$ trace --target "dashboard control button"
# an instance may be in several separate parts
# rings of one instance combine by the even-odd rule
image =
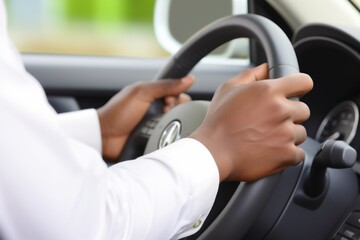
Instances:
[[[334,240],[349,240],[349,238],[344,237],[340,235],[336,235],[333,239]]]
[[[352,213],[351,214],[346,222],[351,225],[356,227],[360,229],[360,212],[356,211]]]
[[[344,224],[344,225],[339,232],[339,234],[350,239],[358,239],[358,238],[360,235],[360,230],[347,224]]]

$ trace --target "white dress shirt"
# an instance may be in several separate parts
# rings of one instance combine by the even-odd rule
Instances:
[[[200,143],[192,139],[183,139],[163,149],[135,160],[116,164],[108,168],[101,157],[101,137],[97,113],[93,109],[58,115],[48,103],[44,91],[38,82],[26,72],[18,54],[12,46],[8,38],[3,0],[0,0],[0,239],[32,239],[36,240],[49,239],[87,239],[170,239],[184,237],[197,231],[208,214],[216,196],[219,180],[219,173],[213,158],[207,149]]]

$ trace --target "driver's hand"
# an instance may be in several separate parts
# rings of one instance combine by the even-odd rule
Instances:
[[[296,165],[304,159],[304,151],[297,146],[306,140],[307,134],[305,128],[299,124],[308,119],[310,115],[309,107],[303,102],[290,100],[289,97],[302,96],[313,88],[313,83],[310,77],[304,74],[296,74],[272,80],[262,80],[268,78],[268,66],[264,64],[258,67],[248,70],[226,82],[217,90],[209,108],[208,113],[203,123],[190,137],[202,142],[209,150],[213,156],[218,167],[221,180],[252,181],[280,171],[292,165]]]
[[[155,99],[164,98],[164,112],[166,112],[176,105],[190,100],[189,96],[183,93],[184,92],[189,89],[194,82],[194,78],[192,76],[188,76],[181,79],[169,81],[158,81],[142,83],[140,82],[126,87],[112,98],[109,102],[97,110],[99,117],[102,135],[102,153],[105,158],[114,160],[118,158],[124,146],[129,135],[144,116],[152,103]]]

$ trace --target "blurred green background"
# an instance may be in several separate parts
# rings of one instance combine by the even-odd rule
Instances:
[[[64,11],[67,17],[71,20],[82,20],[99,22],[104,23],[116,23],[120,21],[125,22],[139,22],[150,23],[152,22],[154,5],[155,1],[153,0],[64,0],[59,2],[63,5]]]
[[[156,57],[169,55],[159,46],[156,40],[153,28],[153,17],[155,0],[26,0],[6,0],[9,22],[9,29],[10,35],[20,52],[89,55],[124,56],[149,57]]]

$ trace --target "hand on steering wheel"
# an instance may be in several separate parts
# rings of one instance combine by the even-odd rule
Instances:
[[[268,78],[268,69],[266,63],[256,68],[251,69],[224,83],[216,92],[203,123],[190,137],[197,139],[207,147],[213,156],[219,169],[221,180],[248,181],[253,181],[278,172],[290,166],[296,165],[304,159],[304,150],[297,146],[305,141],[307,135],[305,128],[300,123],[308,119],[310,111],[305,103],[287,99],[290,97],[303,95],[312,89],[312,81],[310,77],[304,74],[295,74],[269,81],[263,80]]]
[[[298,74],[299,70],[297,59],[291,43],[282,30],[271,21],[263,17],[251,14],[228,17],[217,21],[204,28],[186,42],[180,50],[170,59],[168,63],[154,79],[177,79],[186,76],[199,61],[217,47],[233,39],[244,37],[256,40],[262,46],[267,58],[269,78],[275,80],[243,84],[234,88],[224,85],[216,94],[214,101],[210,107],[208,117],[201,126],[209,106],[208,102],[192,102],[180,105],[162,117],[154,128],[149,129],[149,123],[155,119],[159,119],[159,114],[163,112],[163,101],[155,101],[139,124],[131,134],[121,155],[120,160],[133,159],[143,154],[156,150],[169,144],[178,138],[192,136],[205,144],[217,160],[221,159],[227,164],[219,166],[222,178],[233,179],[252,180],[279,171],[288,166],[298,163],[303,157],[303,152],[296,146],[306,138],[305,130],[298,124],[307,118],[309,114],[307,107],[303,104],[286,98],[302,95],[312,88],[312,82],[306,75]],[[226,205],[215,218],[208,218],[209,225],[204,223],[205,232],[200,231],[200,239],[242,239],[249,231],[272,197],[282,176],[287,176],[287,170],[280,174],[276,174],[250,183],[241,182]],[[270,231],[272,225],[281,214],[285,203],[281,197],[280,207],[271,212],[270,223],[262,231]],[[261,78],[265,78],[265,66],[249,72],[256,71],[255,77],[261,72]],[[304,149],[307,159],[314,157],[312,149]],[[259,117],[259,109],[253,113],[254,108],[258,108],[268,114],[263,118]],[[292,179],[296,179],[300,169],[297,167]],[[242,109],[233,107],[242,105],[241,101],[250,101],[243,105]],[[220,149],[217,140],[226,142]],[[240,150],[246,153],[238,160]],[[246,168],[253,168],[248,174]],[[242,163],[247,157],[246,164]],[[247,118],[252,115],[251,121]],[[239,165],[234,166],[237,160]],[[209,141],[208,136],[214,140]],[[234,119],[233,114],[238,114]],[[226,147],[232,147],[231,151]],[[293,189],[290,185],[287,189]],[[266,118],[270,123],[265,122]]]
[[[173,107],[181,103],[190,101],[191,99],[188,95],[183,93],[193,85],[195,79],[191,76],[188,76],[181,79],[170,81],[160,81],[143,83],[141,82],[127,86],[102,107],[97,110],[101,129],[102,139],[102,148],[103,156],[109,160],[114,160],[118,158],[130,134],[144,116],[155,99],[164,98],[164,104],[163,111],[167,112]]]

